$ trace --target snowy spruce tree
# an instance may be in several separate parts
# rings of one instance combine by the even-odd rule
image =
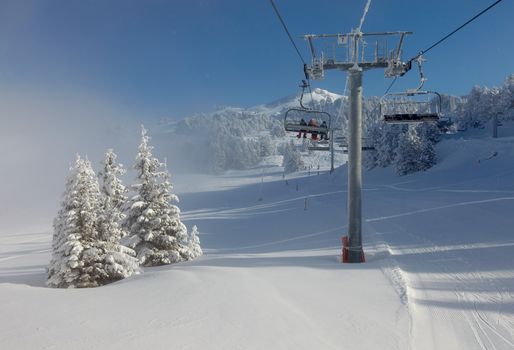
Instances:
[[[410,127],[408,131],[399,135],[398,144],[396,151],[396,155],[394,164],[396,173],[399,175],[405,175],[416,172],[422,169],[420,158],[420,154],[421,142],[415,128]]]
[[[378,134],[378,140],[374,144],[376,151],[376,165],[379,167],[387,167],[393,164],[395,160],[395,153],[399,145],[399,139],[400,135],[405,132],[403,126],[384,124]]]
[[[283,151],[283,161],[282,165],[285,173],[290,173],[299,171],[305,169],[305,165],[301,157],[300,152],[296,148],[292,140],[285,145]]]
[[[123,212],[127,199],[126,195],[128,191],[119,177],[125,174],[125,170],[121,164],[117,162],[117,156],[111,148],[105,154],[105,158],[101,165],[103,166],[99,174],[101,185],[102,204],[103,214],[99,221],[103,244],[107,253],[105,263],[109,269],[117,271],[121,274],[128,276],[133,273],[139,273],[139,261],[135,258],[136,254],[134,250],[121,244],[120,240],[128,234],[121,224],[125,217]]]
[[[197,226],[195,224],[192,229],[188,241],[188,251],[189,259],[191,260],[203,255],[203,252],[200,246],[200,240],[198,234]]]
[[[126,243],[137,252],[137,256],[143,266],[154,266],[174,263],[189,259],[187,243],[187,231],[185,226],[180,220],[180,209],[170,202],[178,202],[178,197],[171,193],[172,186],[169,180],[169,174],[164,164],[152,155],[153,147],[149,145],[149,137],[146,130],[142,126],[142,137],[134,168],[137,172],[137,183],[131,186],[135,194],[128,202],[128,210],[124,225],[130,236]]]
[[[125,204],[127,200],[127,189],[122,183],[120,176],[123,176],[126,172],[122,165],[117,162],[117,156],[113,150],[110,149],[106,151],[104,160],[102,163],[102,168],[99,173],[103,203],[105,214],[109,219],[108,221],[111,226],[106,231],[110,235],[109,240],[115,242],[119,242],[120,239],[127,235],[121,224],[125,216],[123,212]]]
[[[424,171],[429,169],[437,163],[437,158],[435,148],[435,143],[439,142],[440,136],[439,131],[437,127],[433,124],[422,124],[416,128],[417,133],[419,136],[420,145],[419,143],[419,153],[420,171]]]
[[[105,213],[97,178],[88,160],[83,160],[78,156],[68,178],[60,209],[54,221],[53,249],[51,262],[48,268],[48,276],[47,285],[51,287],[63,288],[84,287],[95,287],[119,280],[139,272],[138,262],[124,248],[109,240],[109,233],[105,230],[111,226]]]
[[[368,141],[369,145],[374,149],[363,152],[362,157],[363,164],[365,168],[369,170],[372,169],[378,165],[378,152],[377,150],[379,147],[378,143],[381,136],[381,130],[378,123],[368,128]]]

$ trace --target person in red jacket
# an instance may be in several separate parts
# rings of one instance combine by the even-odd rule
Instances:
[[[317,127],[318,125],[317,119],[313,118],[309,121],[308,126]],[[316,131],[312,131],[314,132],[311,132],[311,139],[313,140],[317,140],[318,138],[318,133]]]

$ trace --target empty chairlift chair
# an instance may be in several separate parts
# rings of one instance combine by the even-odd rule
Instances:
[[[441,94],[431,91],[423,91],[415,90],[399,93],[390,93],[383,96],[380,101],[380,111],[384,122],[394,124],[432,122],[438,122],[441,116]]]

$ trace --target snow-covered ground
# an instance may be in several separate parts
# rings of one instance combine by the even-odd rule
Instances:
[[[514,138],[449,140],[439,144],[440,163],[425,173],[402,177],[393,176],[390,169],[376,169],[364,174],[364,237],[367,262],[363,264],[343,264],[339,262],[341,236],[346,233],[346,167],[341,167],[334,174],[311,172],[283,178],[281,170],[272,161],[265,166],[243,172],[231,172],[221,176],[174,176],[173,181],[181,199],[182,217],[187,225],[198,225],[205,256],[192,262],[146,269],[144,274],[100,288],[81,290],[64,290],[44,288],[45,268],[50,258],[51,228],[40,232],[27,231],[0,234],[0,349],[389,349],[513,349],[514,343]]]

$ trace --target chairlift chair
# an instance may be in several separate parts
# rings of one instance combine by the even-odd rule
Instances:
[[[311,133],[327,133],[330,129],[331,119],[331,115],[326,112],[308,109],[300,108],[290,108],[285,114],[284,121],[284,125],[285,131],[292,132],[296,132],[305,131]],[[311,125],[304,125],[300,122],[303,120],[307,124],[311,121],[315,121],[317,125],[315,126]],[[321,127],[324,121],[327,127]]]
[[[323,135],[327,136],[331,128],[331,115],[326,112],[308,108],[303,105],[303,98],[305,91],[305,89],[309,87],[308,83],[304,80],[300,86],[302,89],[300,100],[300,107],[287,109],[284,118],[284,129],[289,132],[306,133],[310,133],[314,135]]]
[[[411,90],[411,91],[396,93],[389,93],[383,96],[380,101],[380,113],[383,119],[386,123],[397,124],[413,123],[432,122],[438,122],[441,116],[441,108],[442,98],[440,94],[433,91]]]
[[[438,92],[422,90],[426,80],[422,65],[425,60],[422,55],[418,55],[415,59],[409,61],[409,71],[412,61],[416,62],[419,70],[420,82],[417,88],[407,90],[406,92],[390,93],[385,94],[381,99],[379,104],[381,116],[386,123],[397,124],[413,123],[432,122],[438,122],[441,115],[441,111],[442,97]]]
[[[363,145],[361,148],[362,151],[372,151],[376,149],[374,148],[376,147],[372,146]],[[342,146],[343,152],[344,154],[348,154],[348,145],[346,144],[340,144],[341,148]]]

